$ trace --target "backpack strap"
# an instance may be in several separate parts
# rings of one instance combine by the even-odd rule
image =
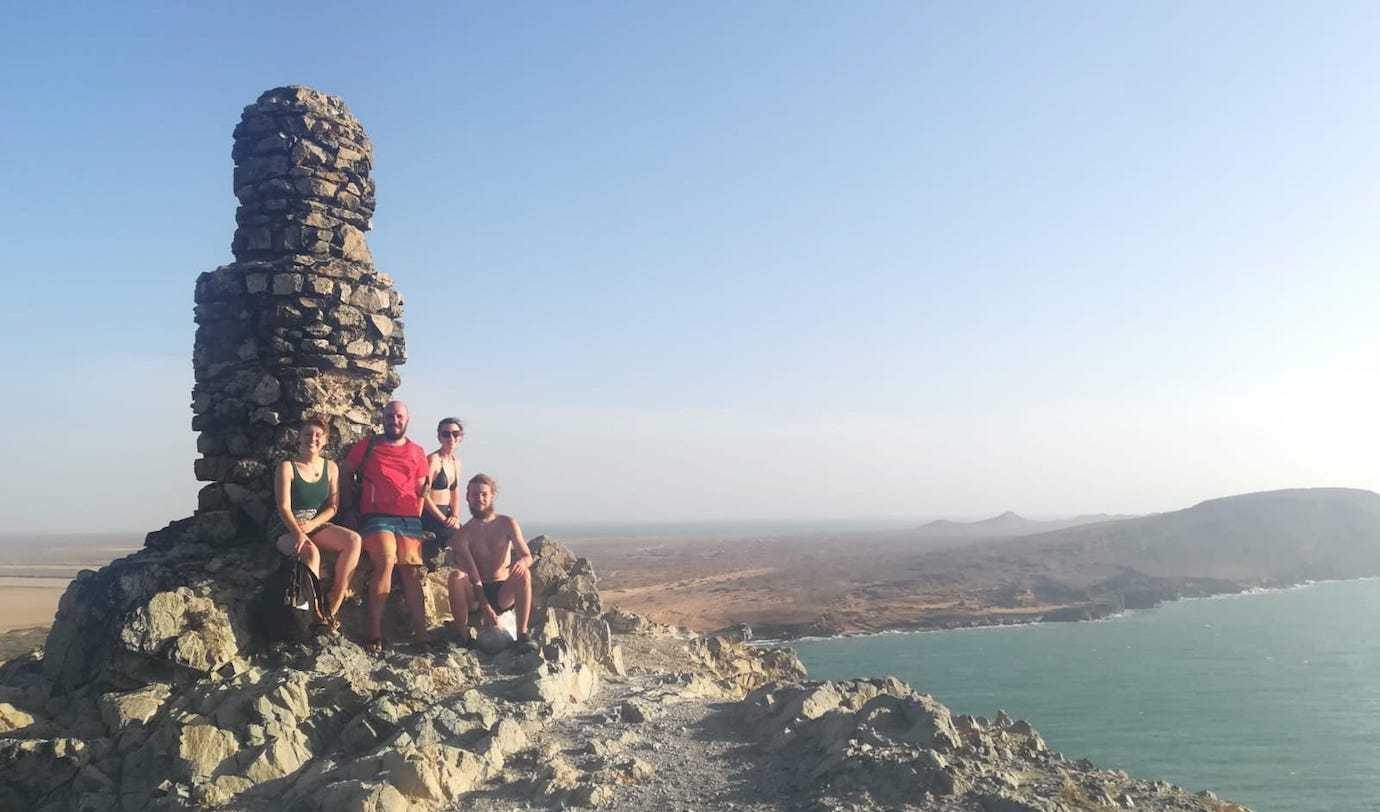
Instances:
[[[321,591],[321,585],[320,578],[307,567],[304,564],[302,568],[311,583],[313,597],[312,602],[312,610],[317,621],[323,621],[326,617]]]
[[[352,469],[349,483],[350,489],[347,507],[356,513],[358,512],[359,503],[364,481],[364,469],[371,456],[378,439],[378,433],[371,432],[366,444],[366,448],[358,466]]]
[[[359,470],[362,472],[373,451],[378,439],[378,433],[371,433],[366,445],[366,449],[361,459]]]

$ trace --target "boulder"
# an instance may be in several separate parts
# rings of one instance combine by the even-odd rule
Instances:
[[[511,690],[510,695],[514,700],[537,701],[550,705],[555,713],[565,712],[570,706],[588,701],[598,688],[598,676],[593,668],[579,663],[561,664],[547,662],[521,678]]]
[[[326,812],[406,812],[410,807],[409,800],[391,784],[378,782],[368,782],[361,780],[346,780],[327,785],[316,795],[314,808]]]
[[[806,673],[803,665],[791,650],[784,648],[762,649],[718,637],[696,638],[689,645],[690,660],[702,671],[711,675],[727,696],[737,698],[768,683],[779,681],[794,681],[803,679]]]
[[[592,566],[587,559],[575,557],[568,548],[545,536],[540,536],[528,543],[535,559],[531,568],[534,606],[557,608],[598,615],[602,610],[597,588],[597,579]]]
[[[172,686],[162,683],[155,683],[140,689],[122,693],[111,692],[103,695],[100,700],[101,715],[111,737],[117,736],[129,727],[146,723],[161,709],[170,696]]]
[[[210,673],[251,649],[248,609],[269,574],[279,566],[281,557],[267,544],[218,550],[197,541],[193,532],[174,524],[150,536],[150,541],[173,532],[177,537],[173,547],[150,547],[111,563],[97,572],[84,571],[67,587],[44,648],[43,671],[57,693],[66,693],[92,683],[104,690],[126,690],[155,682],[169,683]]]
[[[73,781],[77,775],[91,760],[91,748],[83,741],[67,738],[45,739],[26,739],[0,738],[0,809],[23,809],[38,808],[40,801],[51,800],[52,793]]]
[[[546,562],[562,573],[568,572],[575,564],[577,559],[567,547],[544,535],[540,535],[528,542],[529,549],[537,560]]]
[[[233,766],[233,757],[240,749],[240,744],[233,733],[205,723],[185,725],[179,735],[176,755],[184,776],[195,781],[208,778],[218,773],[228,761]]]
[[[598,617],[561,609],[549,607],[542,611],[533,626],[533,639],[540,645],[558,645],[563,644],[569,656],[575,661],[592,667],[612,669],[612,655],[613,651],[612,638],[608,624]]]
[[[670,637],[681,636],[676,629],[670,626],[652,621],[645,617],[618,607],[612,607],[604,613],[601,618],[607,622],[614,633],[639,636],[656,637]]]
[[[633,723],[642,723],[647,721],[655,715],[654,705],[643,700],[631,699],[619,704],[619,716],[622,721]]]
[[[7,702],[0,702],[0,734],[10,733],[27,727],[34,724],[35,717]]]
[[[515,642],[515,635],[502,625],[484,626],[478,633],[475,639],[475,645],[481,651],[490,655],[497,654],[511,647]],[[511,613],[503,613],[507,616]]]
[[[127,651],[157,658],[204,673],[209,673],[233,659],[239,652],[239,642],[226,611],[209,598],[197,596],[188,588],[180,587],[174,590],[157,593],[146,603],[138,608],[120,630],[120,641]]]

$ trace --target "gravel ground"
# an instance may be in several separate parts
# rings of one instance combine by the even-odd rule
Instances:
[[[656,702],[644,696],[665,690],[665,668],[680,660],[683,639],[619,638],[629,662],[638,662],[637,672],[623,678],[607,677],[587,708],[550,722],[532,738],[532,747],[510,759],[505,769],[505,782],[469,795],[458,809],[489,811],[523,809],[580,808],[577,799],[544,796],[541,775],[553,752],[577,769],[586,778],[600,770],[634,758],[650,766],[655,774],[627,783],[598,782],[612,789],[612,797],[600,808],[616,810],[684,810],[690,812],[709,808],[752,812],[787,809],[763,783],[755,745],[736,727],[733,717],[735,703],[694,700]],[[626,700],[640,700],[649,711],[649,719],[640,722],[624,721],[619,709]]]

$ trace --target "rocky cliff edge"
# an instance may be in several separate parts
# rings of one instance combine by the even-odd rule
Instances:
[[[273,551],[256,547],[226,548],[154,537],[149,548],[75,580],[64,597],[45,648],[0,667],[0,808],[45,810],[171,809],[408,810],[549,808],[682,809],[876,809],[1041,811],[1099,809],[1241,810],[1245,807],[1060,756],[1025,722],[960,716],[893,678],[812,683],[793,653],[675,629],[601,604],[594,568],[554,541],[534,539],[535,653],[477,653],[454,646],[412,650],[400,645],[377,657],[366,655],[348,626],[363,613],[356,597],[346,604],[347,634],[291,646],[262,647],[251,633],[246,607],[278,560]],[[447,621],[443,570],[428,576],[427,605],[434,626]],[[191,533],[176,524],[162,533]]]

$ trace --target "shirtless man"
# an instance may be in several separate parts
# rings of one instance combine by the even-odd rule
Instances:
[[[495,513],[493,505],[498,490],[496,482],[486,474],[478,474],[468,481],[466,497],[472,518],[452,537],[451,557],[455,568],[449,579],[449,593],[455,631],[462,645],[471,645],[468,626],[471,611],[480,611],[484,625],[495,625],[499,612],[515,609],[517,643],[526,648],[535,648],[528,638],[528,625],[531,608],[532,592],[529,568],[533,560],[517,521],[511,517]]]

